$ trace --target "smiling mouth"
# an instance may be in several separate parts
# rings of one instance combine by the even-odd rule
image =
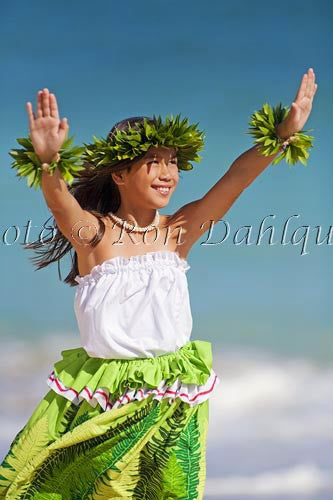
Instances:
[[[166,188],[162,187],[164,188],[160,187],[152,186],[152,188],[160,194],[164,196],[167,196],[169,193],[171,189],[170,187]]]

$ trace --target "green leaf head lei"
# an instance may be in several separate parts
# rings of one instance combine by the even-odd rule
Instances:
[[[167,147],[177,147],[178,170],[189,170],[193,169],[191,161],[200,163],[202,156],[197,153],[203,149],[205,133],[197,129],[198,123],[189,125],[187,117],[181,120],[179,113],[174,119],[173,115],[167,116],[164,124],[160,115],[152,118],[143,117],[143,121],[139,122],[134,122],[134,127],[128,122],[127,127],[123,130],[114,127],[114,132],[109,134],[107,138],[99,139],[93,135],[93,144],[84,144],[85,148],[82,159],[90,163],[94,168],[98,169],[106,165],[110,166],[118,163],[122,160],[132,160],[145,154],[150,147],[158,146]]]
[[[104,167],[115,165],[124,160],[132,160],[145,154],[151,146],[177,147],[178,170],[193,170],[192,161],[199,163],[202,157],[197,153],[203,149],[205,133],[197,129],[198,123],[190,125],[187,118],[181,120],[179,113],[175,118],[171,115],[163,122],[161,116],[153,116],[153,118],[143,117],[143,121],[124,120],[118,123],[126,123],[125,129],[118,129],[115,125],[106,138],[98,138],[93,135],[93,143],[78,147],[70,148],[73,141],[73,137],[66,140],[59,151],[60,159],[56,162],[51,163],[49,169],[51,175],[57,166],[65,181],[71,186],[75,178],[80,176],[80,171],[88,168],[98,171]],[[36,189],[41,186],[42,170],[41,162],[35,152],[30,136],[26,138],[18,138],[17,141],[24,149],[12,149],[9,154],[13,157],[12,168],[17,168],[17,176],[26,176],[28,186]]]

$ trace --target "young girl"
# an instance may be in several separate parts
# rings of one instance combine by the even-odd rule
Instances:
[[[27,248],[44,248],[39,268],[61,259],[68,251],[75,250],[72,268],[64,282],[76,287],[74,305],[82,343],[81,347],[62,351],[62,359],[55,363],[47,382],[50,389],[13,441],[0,469],[0,497],[8,499],[107,499],[111,498],[144,499],[203,499],[206,471],[206,438],[208,423],[208,401],[220,381],[212,366],[211,343],[201,340],[191,341],[192,320],[186,274],[190,267],[187,260],[192,247],[210,226],[209,221],[219,221],[243,191],[271,162],[278,152],[285,151],[308,119],[317,87],[314,73],[311,67],[303,76],[297,95],[287,116],[275,128],[279,148],[273,155],[262,155],[258,144],[240,156],[223,176],[203,197],[183,206],[172,215],[160,214],[160,210],[167,206],[178,184],[180,171],[192,168],[189,160],[197,160],[196,152],[201,148],[202,135],[193,126],[182,130],[189,144],[177,142],[178,121],[167,121],[162,127],[169,141],[152,142],[139,150],[141,136],[136,133],[143,124],[152,136],[163,125],[154,118],[134,117],[116,123],[106,138],[117,153],[113,161],[98,163],[96,154],[102,143],[90,148],[84,168],[73,187],[68,187],[59,169],[50,170],[50,165],[60,161],[60,151],[69,129],[66,117],[60,120],[56,98],[48,89],[38,92],[36,115],[27,102],[31,142],[41,165],[41,189],[55,220],[58,233],[46,243],[36,242]],[[132,149],[134,155],[121,157],[120,152]]]

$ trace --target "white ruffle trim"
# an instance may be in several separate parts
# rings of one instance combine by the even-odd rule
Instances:
[[[146,398],[154,392],[154,399],[160,400],[164,398],[169,398],[169,404],[172,404],[177,397],[193,406],[201,403],[210,397],[213,391],[221,381],[218,376],[212,369],[210,375],[205,384],[202,385],[182,383],[178,378],[169,388],[165,384],[165,380],[161,381],[157,388],[151,388],[143,387],[139,389],[134,389],[128,390],[118,399],[112,404],[109,397],[109,391],[105,388],[99,388],[94,392],[87,386],[82,389],[79,394],[75,389],[65,386],[52,370],[46,382],[49,387],[57,393],[71,401],[77,405],[84,399],[94,408],[98,403],[104,411],[111,409],[130,402],[134,400],[142,400]]]
[[[78,289],[85,285],[98,281],[101,276],[108,274],[112,274],[117,272],[126,270],[130,272],[142,269],[151,269],[153,265],[169,267],[175,267],[185,272],[191,267],[186,259],[180,257],[178,252],[167,250],[158,250],[128,257],[120,256],[116,256],[106,260],[100,264],[95,265],[89,274],[83,276],[77,275],[74,279],[79,284]]]

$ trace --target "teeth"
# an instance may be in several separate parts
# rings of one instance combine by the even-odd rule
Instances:
[[[169,192],[170,188],[163,188],[155,187],[153,188],[161,192],[162,193],[167,194]]]

